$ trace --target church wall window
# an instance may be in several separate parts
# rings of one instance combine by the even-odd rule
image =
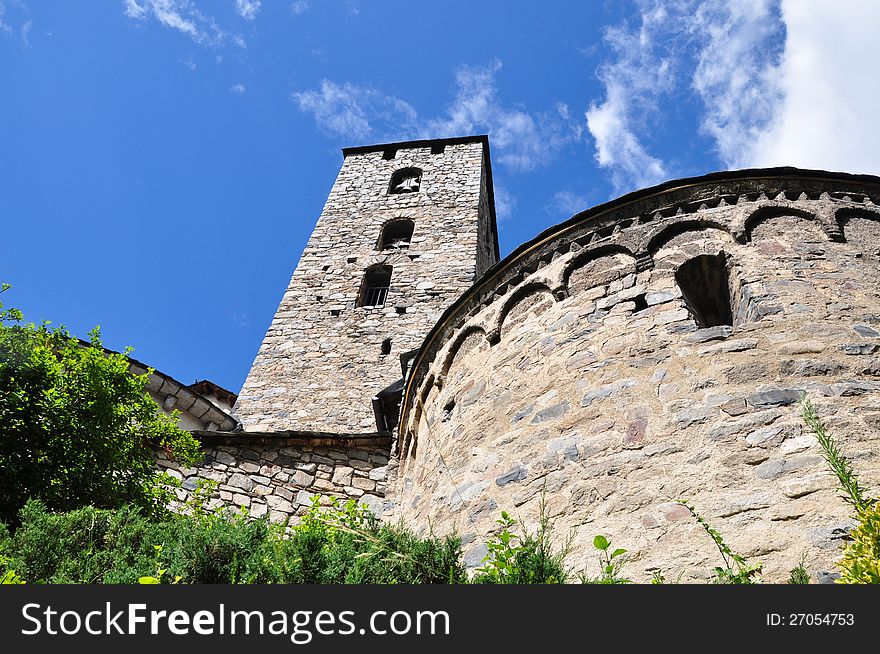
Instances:
[[[681,290],[685,305],[699,327],[703,328],[724,325],[733,325],[733,317],[731,307],[731,295],[726,254],[720,251],[717,255],[701,255],[688,260],[681,265],[676,272],[675,278]]]
[[[390,285],[392,270],[392,266],[376,265],[366,269],[358,299],[357,306],[362,307],[381,307],[385,305]]]
[[[383,226],[381,234],[377,244],[377,250],[393,250],[408,249],[411,241],[414,229],[414,222],[411,220],[402,219],[389,221]]]
[[[422,169],[410,167],[397,170],[393,173],[389,187],[388,194],[402,194],[419,192],[422,176]]]

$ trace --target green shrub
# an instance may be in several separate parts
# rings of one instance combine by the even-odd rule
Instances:
[[[277,541],[274,557],[278,580],[287,583],[353,583],[357,584],[400,583],[412,584],[461,583],[466,581],[465,570],[461,562],[460,541],[455,538],[438,539],[431,537],[423,539],[400,527],[381,523],[368,511],[353,500],[343,503],[332,501],[330,507],[321,509],[317,497],[308,513],[293,529],[290,537]]]
[[[145,515],[139,507],[127,506],[112,511],[87,507],[64,513],[51,512],[39,501],[29,501],[20,513],[21,523],[11,540],[0,529],[0,553],[9,559],[4,569],[15,569],[28,582],[69,583],[135,583],[148,576],[162,583],[321,583],[462,583],[466,581],[458,539],[420,538],[401,528],[383,524],[353,502],[322,509],[316,503],[301,523],[286,533],[284,526],[271,525],[264,519],[251,519],[246,513],[200,512],[163,519]]]
[[[632,581],[621,576],[622,557],[627,550],[620,548],[612,549],[610,541],[602,535],[597,535],[592,542],[594,547],[599,553],[599,564],[600,572],[597,577],[590,577],[585,574],[581,574],[581,582],[587,584],[628,584]],[[652,583],[661,585],[664,581],[662,574],[654,573]]]
[[[805,585],[810,583],[810,577],[805,565],[805,556],[802,557],[798,565],[790,571],[789,581],[788,583],[792,585]]]
[[[842,576],[837,579],[837,583],[852,584],[858,583],[871,584],[880,583],[880,500],[867,496],[865,489],[860,483],[851,463],[842,453],[837,444],[819,417],[810,401],[805,396],[801,401],[804,420],[815,434],[830,468],[837,478],[844,499],[852,506],[858,525],[850,534],[850,539],[844,549],[843,557],[837,564]]]
[[[846,545],[842,559],[838,564],[841,575],[837,582],[849,584],[880,584],[880,504],[875,502],[862,510],[858,515],[859,524],[850,534],[851,541]]]
[[[21,312],[0,306],[0,496],[0,519],[12,525],[28,499],[37,498],[54,510],[64,511],[90,505],[110,508],[134,503],[152,511],[163,511],[170,497],[155,470],[155,450],[161,450],[189,465],[199,456],[199,445],[192,435],[176,426],[176,416],[165,416],[146,391],[148,374],[131,375],[127,355],[104,351],[97,328],[90,333],[91,343],[82,343],[61,328],[21,323]],[[9,289],[4,283],[0,292]]]
[[[247,580],[261,564],[259,552],[269,528],[264,521],[227,519],[207,524],[190,517],[161,520],[144,515],[138,507],[126,506],[114,511],[87,507],[64,513],[49,512],[40,501],[30,501],[21,512],[21,523],[12,540],[11,558],[17,572],[27,581],[55,583],[136,583],[140,577],[152,573],[156,566],[155,547],[161,547],[171,576],[180,576],[190,583],[232,583]]]
[[[570,540],[558,551],[553,551],[550,536],[551,529],[545,514],[542,500],[540,524],[537,533],[531,534],[524,530],[521,537],[510,530],[517,523],[505,512],[501,512],[501,518],[496,521],[501,527],[500,533],[487,542],[488,553],[483,562],[483,566],[476,571],[471,583],[482,584],[557,584],[566,583],[567,577],[564,562]]]

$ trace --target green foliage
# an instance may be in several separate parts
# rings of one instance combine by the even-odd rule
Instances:
[[[724,567],[715,567],[714,571],[716,576],[715,583],[724,584],[753,584],[757,582],[763,566],[759,563],[755,564],[748,564],[744,557],[734,553],[726,543],[720,533],[709,525],[696,511],[690,503],[684,500],[677,501],[687,508],[698,523],[714,541],[724,561]]]
[[[865,490],[860,484],[850,461],[843,456],[837,444],[822,422],[809,399],[804,396],[801,401],[803,419],[815,434],[818,441],[823,450],[823,454],[831,469],[837,477],[840,486],[844,493],[844,499],[852,505],[859,514],[868,508],[872,501],[865,497]]]
[[[88,345],[70,336],[63,328],[51,329],[47,323],[39,326],[9,323],[21,321],[21,313],[8,309],[0,312],[0,489],[0,520],[12,523],[27,500],[35,497],[53,510],[65,511],[88,505],[109,508],[133,503],[149,511],[162,511],[170,498],[161,476],[156,476],[154,452],[160,450],[190,466],[198,458],[199,450],[196,439],[176,426],[177,416],[164,416],[145,389],[149,375],[131,375],[126,354],[108,353],[102,348],[98,329],[92,330]]]
[[[621,548],[612,549],[610,541],[602,535],[594,536],[593,545],[599,554],[599,566],[600,572],[598,576],[594,578],[585,575],[581,575],[581,579],[582,583],[591,584],[625,584],[632,583],[631,580],[621,577],[620,572],[622,565],[622,556],[628,551]]]
[[[23,584],[24,582],[10,566],[11,562],[7,554],[11,546],[11,539],[4,523],[0,522],[0,585]]]
[[[464,568],[460,560],[460,541],[455,538],[438,539],[431,537],[421,539],[403,528],[381,523],[363,506],[352,500],[342,503],[333,498],[328,507],[321,507],[320,498],[316,496],[309,511],[293,529],[290,537],[276,539],[273,559],[274,580],[289,583],[403,583],[412,584],[463,583],[466,579]]]
[[[843,556],[838,565],[841,575],[837,582],[848,584],[880,584],[880,504],[874,502],[862,510],[858,516],[859,524],[850,534],[851,539],[845,548]]]
[[[457,539],[421,539],[402,529],[382,524],[354,502],[321,508],[316,503],[301,524],[289,530],[239,513],[216,511],[159,518],[145,514],[138,506],[126,506],[112,511],[89,507],[61,513],[51,512],[39,501],[29,501],[21,512],[21,524],[3,551],[22,578],[30,582],[75,583],[464,583],[466,578]]]
[[[17,585],[26,583],[17,576],[14,570],[8,570],[0,575],[0,585]]]
[[[542,499],[538,531],[532,535],[523,528],[521,537],[510,530],[517,524],[506,512],[502,512],[499,520],[500,532],[487,542],[488,553],[483,561],[484,565],[477,570],[471,582],[477,584],[559,584],[567,582],[567,575],[564,565],[564,559],[569,549],[570,537],[559,551],[554,551],[551,542],[551,530]]]
[[[858,525],[851,533],[842,558],[837,564],[841,574],[836,583],[853,584],[880,584],[880,500],[867,496],[866,491],[860,483],[851,463],[841,452],[836,442],[826,428],[808,399],[804,397],[801,402],[804,421],[814,432],[823,450],[824,457],[837,478],[845,499],[852,505]]]
[[[790,571],[789,584],[798,585],[810,584],[810,577],[805,565],[805,556],[802,556],[798,565]]]
[[[138,584],[153,585],[167,583],[178,584],[182,578],[178,575],[173,577],[173,580],[169,582],[166,576],[169,568],[163,567],[162,557],[163,545],[154,545],[156,557],[156,576],[143,576],[138,579]]]
[[[4,308],[3,302],[0,302],[0,323],[7,322],[18,322],[24,319],[20,310],[13,308]],[[0,294],[8,291],[11,287],[11,285],[7,283],[2,283],[0,286]]]

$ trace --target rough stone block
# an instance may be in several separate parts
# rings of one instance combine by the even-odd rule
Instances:
[[[512,482],[521,481],[527,477],[528,472],[526,467],[520,465],[498,476],[495,481],[498,486],[504,486]]]
[[[781,406],[793,404],[799,401],[804,392],[796,389],[785,389],[781,388],[764,391],[751,395],[746,398],[749,404],[758,408],[764,408],[772,406]]]
[[[231,475],[226,483],[229,486],[243,490],[247,492],[251,491],[254,486],[254,482],[248,477],[240,473],[236,473]]]
[[[723,325],[700,329],[682,336],[684,342],[693,344],[702,343],[714,340],[721,340],[726,339],[732,334],[733,330],[732,326]]]

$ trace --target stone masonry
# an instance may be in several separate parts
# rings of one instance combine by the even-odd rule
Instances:
[[[260,436],[248,435],[226,435],[213,432],[198,432],[196,436],[202,441],[204,458],[196,468],[182,468],[176,462],[159,459],[159,466],[182,483],[178,499],[185,500],[201,480],[209,480],[219,483],[218,491],[208,507],[224,505],[236,508],[244,507],[255,517],[268,516],[273,522],[282,522],[303,515],[311,505],[313,496],[318,495],[325,505],[332,496],[342,500],[353,499],[368,506],[376,515],[383,515],[390,436],[378,434],[348,437],[313,434]]]
[[[402,377],[400,355],[417,348],[443,311],[497,260],[498,252],[487,138],[469,137],[345,149],[343,165],[240,393],[235,410],[246,431],[311,430],[347,434],[367,432],[378,429],[371,398]],[[366,270],[377,265],[393,267],[390,284],[383,306],[362,306]],[[379,249],[384,226],[400,218],[415,223],[410,242]],[[395,174],[414,167],[420,171],[420,179],[406,182],[408,192],[395,193],[391,181]]]
[[[642,582],[659,570],[670,580],[706,581],[721,562],[713,542],[677,499],[688,499],[737,552],[763,565],[765,581],[784,581],[803,556],[813,579],[832,579],[841,544],[854,523],[797,403],[807,395],[874,496],[880,490],[880,178],[786,168],[726,172],[671,182],[589,209],[535,237],[498,263],[490,162],[485,136],[345,149],[345,161],[234,408],[244,428],[196,431],[207,457],[193,470],[159,462],[182,481],[181,500],[204,478],[219,482],[216,505],[246,506],[252,514],[282,521],[303,515],[315,495],[358,499],[378,514],[420,531],[461,535],[469,567],[480,565],[503,510],[535,530],[543,507],[558,545],[570,537],[569,566],[595,575],[593,536],[602,534],[627,551],[627,576]],[[380,301],[365,302],[365,280],[385,280]],[[393,221],[412,221],[410,234]]]
[[[786,169],[726,173],[668,183],[590,210],[536,237],[492,269],[435,325],[415,359],[402,399],[399,467],[388,494],[396,501],[396,517],[411,527],[440,534],[454,530],[465,539],[467,563],[479,565],[502,509],[535,530],[543,501],[558,543],[573,533],[570,565],[595,575],[592,536],[601,533],[628,551],[627,574],[644,582],[658,569],[670,580],[707,581],[713,567],[722,564],[714,544],[677,499],[688,499],[738,553],[764,564],[765,581],[784,581],[803,555],[813,579],[830,579],[843,539],[854,524],[813,435],[802,421],[798,398],[808,396],[875,497],[880,479],[880,186],[878,178]],[[728,304],[728,324],[699,324],[719,298]],[[713,275],[689,285],[682,271],[710,271]],[[719,297],[699,297],[710,286]]]

